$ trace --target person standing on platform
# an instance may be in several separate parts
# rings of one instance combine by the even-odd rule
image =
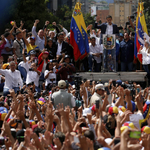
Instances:
[[[144,69],[147,73],[148,81],[150,86],[150,69],[149,71],[150,65],[150,52],[149,45],[149,41],[145,40],[145,43],[143,47],[142,44],[139,50],[139,54],[142,54],[142,64]]]
[[[97,21],[98,23],[98,17],[97,20],[95,23],[95,28],[101,29],[101,34],[109,34],[107,35],[114,34],[119,34],[119,31],[117,25],[112,23],[112,16],[109,15],[106,17],[107,23],[102,23],[104,24],[98,25]]]
[[[134,55],[134,43],[131,39],[130,41],[129,35],[128,33],[124,33],[124,39],[121,43],[120,41],[120,48],[119,59],[119,63],[121,63],[121,71],[133,71],[133,67]]]
[[[95,72],[100,72],[101,70],[102,62],[102,58],[103,48],[100,46],[102,45],[96,44],[96,38],[97,37],[93,36],[89,39],[91,39],[91,45],[89,46],[90,52],[89,56],[88,57],[89,68],[91,72],[92,71],[93,61],[92,59],[94,59],[94,68]]]

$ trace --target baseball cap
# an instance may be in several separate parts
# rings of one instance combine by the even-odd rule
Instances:
[[[58,87],[61,88],[65,88],[66,86],[66,82],[64,80],[60,80],[58,83]]]
[[[44,54],[48,54],[49,56],[49,52],[47,51],[45,51]]]
[[[121,85],[122,85],[122,81],[121,80],[117,80],[116,83],[116,84]]]
[[[65,55],[64,59],[69,58],[71,57],[69,55]]]
[[[150,127],[148,126],[144,126],[141,130],[141,132],[145,132],[146,134],[150,134]]]
[[[4,65],[3,63],[2,69],[6,69],[9,65],[9,63],[5,63]]]
[[[119,36],[123,37],[123,34],[121,33],[120,32]]]
[[[105,89],[103,84],[98,84],[95,86],[95,90],[102,89],[100,90],[105,90]]]
[[[36,37],[32,36],[29,38],[35,40],[35,38]]]
[[[35,50],[31,50],[30,53],[30,55],[36,55],[36,54]]]

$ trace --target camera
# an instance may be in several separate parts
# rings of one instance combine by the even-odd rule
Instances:
[[[130,22],[126,22],[126,26],[131,24],[130,23]]]
[[[33,71],[33,69],[31,68],[29,68],[29,71]]]
[[[53,78],[49,80],[52,82],[55,81],[55,78]]]
[[[34,94],[34,99],[39,99],[41,96],[41,94],[37,92]]]
[[[136,92],[134,86],[130,81],[129,84],[125,84],[124,81],[121,86],[122,87],[125,89],[126,89],[130,90],[130,94],[134,99]]]
[[[23,62],[23,57],[19,57],[21,58],[17,58],[17,62],[20,63],[22,60]]]
[[[80,74],[78,72],[75,77],[74,75],[74,77],[75,81],[74,79],[76,90],[80,90],[80,86],[82,83],[82,77],[78,75]]]
[[[130,18],[133,19],[135,18],[134,15],[131,15]]]
[[[118,30],[122,30],[123,28],[124,27],[120,26],[119,25]]]

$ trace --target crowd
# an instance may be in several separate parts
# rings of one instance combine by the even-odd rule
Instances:
[[[50,21],[46,21],[44,27],[37,32],[36,30],[39,20],[35,20],[31,32],[27,32],[23,27],[23,21],[19,29],[14,21],[12,29],[6,29],[4,34],[1,36],[0,51],[0,89],[3,93],[0,98],[0,149],[5,150],[27,150],[25,149],[34,150],[99,150],[149,150],[150,144],[150,89],[143,87],[137,83],[131,83],[127,81],[115,80],[109,80],[107,84],[102,81],[95,81],[89,80],[74,74],[79,68],[83,71],[93,71],[100,72],[102,68],[103,53],[102,34],[116,34],[117,38],[116,43],[116,66],[117,70],[126,71],[133,71],[134,49],[133,34],[126,31],[120,34],[117,25],[112,23],[112,16],[107,16],[107,23],[99,25],[96,21],[95,26],[99,31],[92,30],[92,25],[87,26],[87,30],[90,30],[89,43],[89,47],[90,51],[88,56],[83,60],[79,62],[74,62],[73,48],[70,44],[70,33],[61,25],[57,25],[55,21],[52,23],[55,30],[51,32],[47,27]],[[140,39],[144,46],[140,48],[139,53],[143,54],[143,66],[149,77],[149,43],[148,36],[145,35],[145,40]],[[105,53],[111,61],[113,54],[109,51]],[[130,18],[129,16],[130,23],[133,25]]]

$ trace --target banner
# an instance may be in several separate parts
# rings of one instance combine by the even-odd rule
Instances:
[[[96,6],[92,6],[91,9],[91,16],[95,16],[96,14]]]

